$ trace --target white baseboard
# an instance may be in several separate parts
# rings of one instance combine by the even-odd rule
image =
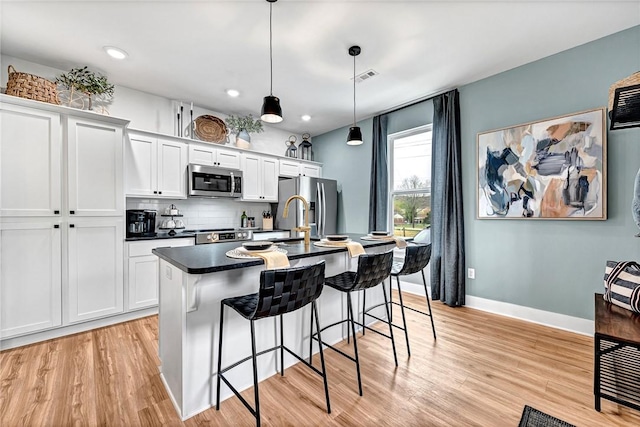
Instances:
[[[504,316],[518,319],[584,335],[593,336],[595,328],[594,321],[587,319],[546,311],[529,307],[487,299],[466,294],[464,306]],[[424,296],[424,289],[422,285],[417,285],[409,282],[401,281],[403,292],[407,292]]]
[[[592,320],[546,311],[529,307],[472,296],[467,294],[465,298],[466,303],[465,306],[476,309],[518,319],[584,335],[593,336],[595,328],[594,321]]]

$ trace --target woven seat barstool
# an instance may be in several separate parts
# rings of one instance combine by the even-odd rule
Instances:
[[[363,396],[358,350],[355,331],[356,324],[364,329],[368,329],[390,339],[392,343],[395,365],[398,366],[393,330],[391,326],[389,309],[389,305],[385,304],[387,311],[387,323],[389,327],[389,336],[383,333],[357,321],[353,314],[351,299],[351,293],[356,291],[365,290],[382,284],[385,302],[388,301],[384,282],[390,274],[393,261],[393,251],[379,254],[364,254],[359,256],[357,272],[348,271],[325,279],[325,284],[330,287],[347,295],[347,318],[321,328],[317,334],[311,334],[312,338],[319,342],[320,347],[324,345],[344,356],[356,364],[359,395]],[[350,327],[350,331],[353,335],[354,357],[335,347],[322,341],[319,332],[346,322]],[[347,334],[349,335],[349,328]]]
[[[411,244],[406,247],[405,257],[403,262],[393,262],[389,283],[390,293],[392,286],[392,278],[395,276],[397,283],[399,302],[395,302],[391,297],[390,306],[395,305],[400,305],[403,324],[403,327],[392,323],[393,326],[404,331],[408,355],[411,356],[410,347],[405,315],[405,308],[429,317],[431,322],[433,336],[436,340],[436,332],[431,308],[429,295],[424,274],[424,268],[429,264],[431,253],[431,244]],[[428,313],[409,306],[404,305],[399,276],[414,274],[418,272],[421,272],[428,311]],[[383,304],[379,304],[365,310],[363,313],[375,318],[377,317],[367,312]],[[393,318],[392,310],[390,307],[391,318]]]
[[[283,314],[290,313],[311,303],[311,327],[313,331],[314,314],[317,334],[320,338],[320,327],[316,302],[322,291],[324,282],[325,262],[321,261],[315,265],[284,269],[262,271],[260,277],[260,287],[257,293],[221,300],[217,382],[216,410],[220,409],[220,389],[222,380],[240,400],[256,419],[256,425],[260,427],[260,408],[256,358],[261,355],[276,350],[280,349],[281,375],[284,376],[284,350],[302,362],[323,378],[324,384],[327,413],[331,413],[329,394],[323,351],[320,344],[321,371],[316,368],[284,345],[283,338]],[[245,358],[222,369],[222,352],[224,309],[225,305],[232,308],[239,314],[250,321],[252,355]],[[254,393],[255,409],[250,405],[230,383],[223,374],[249,360],[252,359],[253,369]],[[259,319],[280,316],[280,342],[277,346],[257,352],[256,346],[254,322]]]

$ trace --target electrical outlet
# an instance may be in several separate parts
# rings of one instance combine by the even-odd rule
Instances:
[[[468,268],[468,274],[467,274],[469,279],[475,279],[475,269],[473,268]]]

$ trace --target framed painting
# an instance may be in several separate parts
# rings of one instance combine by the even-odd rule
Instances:
[[[603,220],[607,219],[606,204],[606,140],[605,109],[601,108],[481,133],[477,137],[477,219],[540,219],[563,220]]]

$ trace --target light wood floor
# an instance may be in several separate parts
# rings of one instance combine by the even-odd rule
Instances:
[[[439,303],[433,303],[438,341],[433,340],[427,318],[414,313],[408,314],[412,356],[408,359],[401,331],[397,331],[399,367],[395,370],[389,341],[371,332],[359,339],[364,392],[364,397],[358,397],[354,364],[334,352],[326,350],[332,408],[332,414],[326,414],[321,378],[299,364],[287,370],[284,377],[273,376],[260,386],[263,425],[410,426],[517,426],[523,407],[527,404],[578,426],[640,426],[640,413],[603,400],[601,414],[593,410],[593,343],[591,338],[466,308],[450,308]],[[212,408],[182,423],[178,418],[159,377],[157,350],[157,316],[146,318],[0,353],[0,426],[55,426],[254,425],[254,419],[236,398],[224,401],[219,412]],[[423,303],[418,297],[407,297],[413,305]],[[252,389],[245,394],[251,400]]]

